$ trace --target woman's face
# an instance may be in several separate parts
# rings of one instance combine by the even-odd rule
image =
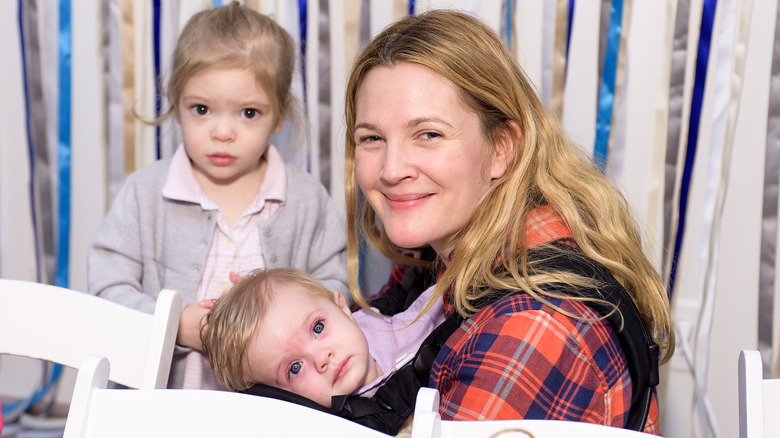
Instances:
[[[376,67],[367,74],[356,95],[355,161],[357,182],[379,218],[391,241],[399,247],[412,248],[430,244],[444,261],[455,245],[449,239],[468,223],[479,201],[489,188],[490,180],[504,174],[506,163],[501,159],[495,159],[481,132],[479,116],[463,102],[455,85],[444,77],[425,67],[411,63],[401,63],[393,67]]]

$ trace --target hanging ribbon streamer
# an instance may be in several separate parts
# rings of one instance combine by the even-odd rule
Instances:
[[[159,118],[161,114],[161,96],[160,79],[161,75],[160,30],[161,9],[160,0],[153,0],[153,49],[155,101],[155,119]],[[155,145],[156,159],[162,158],[161,147],[161,129],[159,123],[155,128]]]
[[[135,47],[133,1],[129,0],[121,0],[121,39],[122,69],[122,96],[124,121],[123,126],[123,151],[124,177],[129,176],[135,169],[135,120],[132,109],[136,100],[135,91],[135,66],[136,58]]]
[[[513,45],[513,25],[515,12],[516,0],[507,0],[502,3],[502,9],[501,13],[503,18],[500,32],[505,44],[510,50],[514,52]]]
[[[752,0],[740,0],[740,9],[738,14],[735,0],[722,0],[718,6],[721,10],[715,75],[709,164],[704,207],[703,240],[706,244],[705,264],[699,320],[696,328],[697,336],[695,351],[696,384],[694,401],[699,411],[700,425],[707,424],[714,436],[718,435],[718,426],[707,393],[712,324],[714,313],[720,238],[724,203],[729,180],[735,127],[739,111],[739,102],[741,94],[752,4]]]
[[[647,194],[647,207],[645,219],[646,228],[651,233],[663,232],[661,228],[661,220],[663,205],[664,175],[664,165],[666,146],[666,140],[669,128],[668,121],[670,113],[669,102],[669,95],[674,35],[674,0],[665,0],[664,39],[660,61],[658,93],[656,93],[653,116],[653,144]],[[655,243],[654,254],[659,255],[664,254],[663,245],[667,240],[657,239]],[[655,257],[654,266],[664,266],[661,259]]]
[[[627,38],[630,32],[631,12],[632,0],[624,0],[623,6],[620,39],[617,60],[617,67],[615,76],[612,124],[608,140],[609,158],[607,162],[606,173],[612,181],[622,181],[624,164],[627,108],[627,93],[625,93]]]
[[[613,0],[611,8],[609,28],[607,32],[606,43],[599,95],[594,152],[594,162],[603,173],[605,171],[608,154],[608,148],[613,111],[617,61],[621,36],[623,0]]]
[[[777,252],[778,216],[778,195],[780,191],[780,25],[775,30],[768,111],[763,192],[759,284],[758,317],[758,348],[761,353],[764,366],[764,376],[777,378],[777,370],[772,367],[773,349],[774,341],[773,337]],[[777,11],[777,20],[780,20],[780,7]]]
[[[409,0],[408,5],[408,15],[414,15],[415,11],[415,0]]]
[[[697,54],[695,78],[691,106],[685,159],[678,203],[678,216],[675,239],[672,254],[667,291],[671,303],[676,277],[676,272],[683,239],[693,167],[695,161],[702,104],[707,71],[714,18],[717,4],[717,0],[705,0],[702,14],[701,27]]]
[[[122,25],[121,0],[105,0],[102,4],[103,28],[103,81],[104,79],[107,145],[106,157],[107,161],[108,191],[108,203],[112,202],[125,179],[125,166],[124,137],[125,121],[123,99]]]
[[[58,145],[59,185],[59,213],[58,228],[57,269],[55,283],[58,286],[67,288],[69,284],[69,276],[70,196],[71,160],[71,138],[70,134],[71,112],[71,43],[72,39],[71,30],[71,5],[70,0],[61,0],[59,11],[60,28],[59,37],[59,73],[60,77],[59,90],[59,138]]]
[[[567,29],[566,40],[566,49],[565,56],[568,61],[569,55],[569,50],[571,43],[571,35],[573,26],[573,22],[575,7],[575,0],[569,0],[568,11],[567,23],[568,23]],[[564,78],[566,74],[567,68],[565,68],[564,73]],[[566,67],[568,64],[566,62]]]
[[[307,0],[298,0],[298,6],[299,26],[300,38],[301,68],[301,72],[304,103],[304,108],[308,107],[307,102],[308,99],[307,92],[306,56],[307,52],[306,48],[307,38]],[[311,163],[308,159],[307,162]],[[309,171],[312,169],[306,169]]]
[[[553,100],[553,89],[554,75],[553,71],[554,67],[555,37],[555,31],[557,23],[557,0],[545,0],[543,5],[542,26],[542,49],[541,72],[541,79],[540,88],[542,101],[546,108],[551,109]]]
[[[304,77],[305,98],[305,104],[308,121],[308,138],[311,145],[308,149],[308,171],[323,183],[321,172],[321,158],[324,146],[329,146],[328,142],[319,143],[321,131],[321,114],[319,90],[321,76],[319,63],[321,55],[319,13],[319,1],[314,1],[306,3],[306,26],[305,49],[306,55],[303,59],[304,68],[306,73]]]
[[[669,86],[668,119],[667,128],[664,188],[664,210],[663,241],[667,248],[673,248],[674,225],[677,221],[677,212],[675,208],[678,192],[677,185],[678,165],[681,143],[683,102],[688,39],[688,26],[690,10],[689,0],[678,0],[672,50]],[[664,278],[668,284],[671,268],[671,251],[663,250],[662,255],[662,265],[664,269]],[[672,291],[668,290],[668,294],[671,302]]]
[[[26,124],[30,170],[30,184],[29,188],[31,213],[36,262],[36,282],[49,283],[55,279],[56,265],[54,219],[52,205],[51,166],[46,131],[46,109],[43,97],[41,55],[38,26],[39,15],[35,1],[27,0],[20,0],[18,4],[19,8],[19,22],[24,89]]]
[[[568,0],[557,0],[556,11],[554,38],[554,44],[552,72],[552,81],[551,112],[557,119],[561,119],[563,110],[564,83],[564,79],[567,61],[568,45],[568,35],[571,24],[569,20],[569,4]]]

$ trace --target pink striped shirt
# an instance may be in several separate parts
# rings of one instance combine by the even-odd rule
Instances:
[[[270,144],[265,155],[268,161],[268,166],[258,194],[254,200],[242,213],[232,226],[227,225],[218,206],[208,198],[195,178],[191,163],[182,145],[175,152],[163,190],[168,197],[199,204],[204,211],[214,211],[218,214],[217,224],[196,295],[196,302],[206,299],[217,299],[232,285],[231,273],[241,276],[248,271],[266,266],[261,245],[258,224],[260,220],[271,217],[285,201],[286,187],[286,173],[285,164],[276,148]],[[201,351],[192,351],[187,355],[183,385],[184,389],[224,389],[216,382],[207,357]]]

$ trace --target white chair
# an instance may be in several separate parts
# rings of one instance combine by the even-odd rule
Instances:
[[[597,438],[635,438],[651,436],[640,432],[601,425],[568,421],[548,420],[504,420],[482,421],[454,421],[442,420],[438,412],[440,400],[438,390],[430,388],[420,388],[416,401],[411,438],[489,438],[530,437],[538,438],[557,437]]]
[[[109,372],[109,363],[104,357],[90,356],[80,365],[63,438],[98,438],[179,437],[196,438],[231,437],[235,438],[246,437],[345,437],[388,438],[389,436],[342,418],[284,401],[227,391],[159,389],[141,389],[135,390],[105,389]]]
[[[764,379],[761,353],[753,350],[744,350],[740,352],[738,373],[739,387],[739,414],[740,438],[753,438],[776,437],[780,436],[780,379]]]
[[[0,279],[0,353],[46,360],[77,369],[86,356],[93,354],[108,358],[112,365],[110,380],[132,388],[165,388],[167,384],[181,309],[181,297],[179,291],[163,290],[159,295],[154,315],[148,314],[84,293],[64,288],[32,282]]]

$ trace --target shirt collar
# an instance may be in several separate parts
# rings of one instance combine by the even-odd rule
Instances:
[[[200,204],[204,195],[203,191],[195,176],[191,162],[182,143],[177,149],[172,157],[167,176],[162,189],[162,194],[165,198]],[[277,149],[270,144],[265,154],[268,161],[266,172],[258,194],[258,198],[275,200],[284,203],[286,199],[286,166]]]

